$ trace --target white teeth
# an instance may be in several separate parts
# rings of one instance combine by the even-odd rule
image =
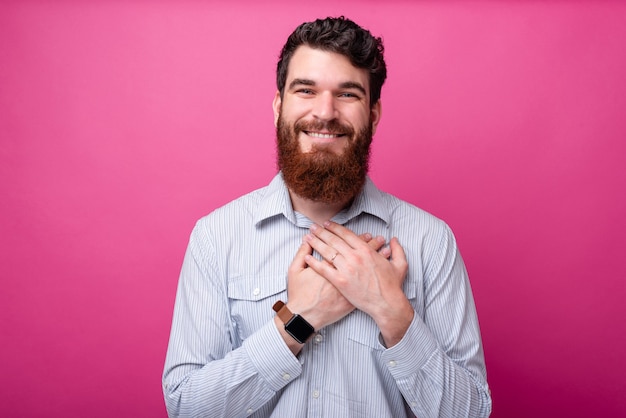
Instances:
[[[308,135],[312,137],[324,139],[327,139],[336,138],[340,136],[337,134],[325,134],[312,132],[308,132]]]

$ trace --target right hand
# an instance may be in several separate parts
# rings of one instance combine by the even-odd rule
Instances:
[[[313,250],[309,243],[303,242],[296,254],[288,270],[288,296],[287,305],[292,312],[299,314],[318,330],[343,318],[356,308],[328,281],[305,264],[304,257],[312,254]],[[380,236],[374,238],[369,234],[363,234],[359,236],[375,250],[380,252],[385,257],[389,258],[389,251],[387,247],[383,247],[386,241]]]

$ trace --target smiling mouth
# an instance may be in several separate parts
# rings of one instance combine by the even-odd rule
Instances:
[[[314,138],[325,139],[333,139],[345,136],[345,134],[337,134],[323,133],[307,131],[304,131],[307,135]]]

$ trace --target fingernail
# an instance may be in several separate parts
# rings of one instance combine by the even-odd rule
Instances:
[[[313,224],[310,226],[310,230],[312,231],[316,231],[319,227],[317,224]]]

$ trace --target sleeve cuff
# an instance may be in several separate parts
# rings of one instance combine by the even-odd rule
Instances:
[[[243,342],[242,346],[246,351],[252,363],[256,368],[261,376],[274,391],[278,391],[302,373],[302,365],[287,346],[272,320]]]
[[[423,322],[416,312],[413,319],[402,340],[392,347],[385,349],[382,355],[382,359],[390,372],[396,379],[400,379],[405,378],[416,373],[425,366],[429,359],[436,353],[438,346],[436,340],[429,329]]]

